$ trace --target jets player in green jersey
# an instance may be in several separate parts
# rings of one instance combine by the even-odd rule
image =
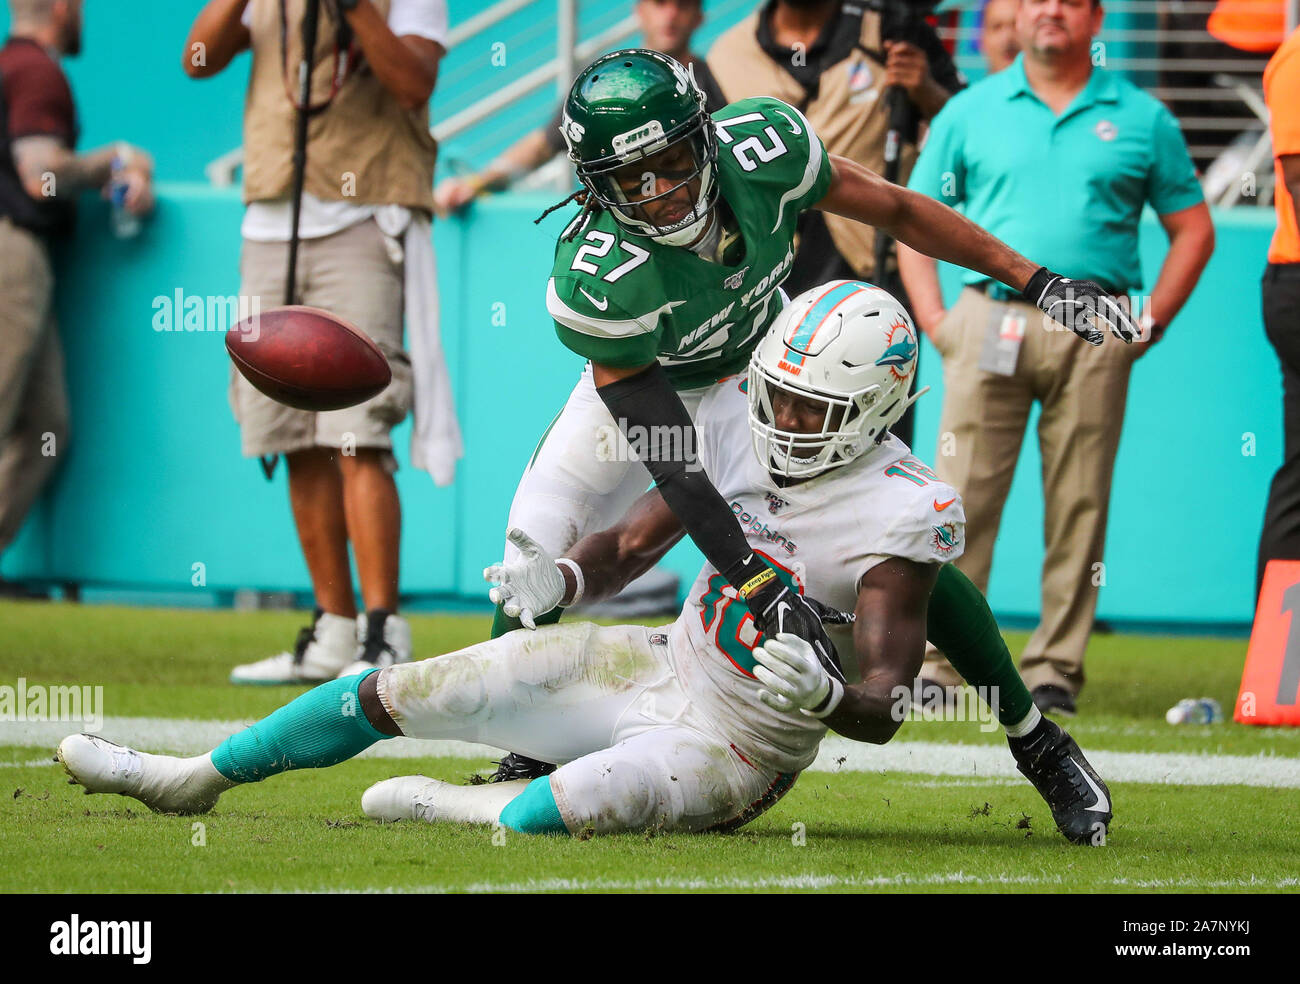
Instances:
[[[652,480],[703,554],[745,599],[759,630],[800,635],[831,665],[836,659],[816,602],[790,590],[748,547],[738,522],[691,453],[694,413],[717,380],[741,370],[786,301],[779,288],[792,263],[798,213],[814,207],[862,221],[920,252],[978,270],[1022,292],[1052,319],[1098,345],[1102,326],[1129,343],[1138,331],[1126,312],[1091,282],[1071,282],[1028,260],[945,205],[889,182],[850,160],[828,154],[804,116],[794,107],[772,98],[742,99],[709,116],[702,93],[684,67],[661,53],[631,48],[600,57],[578,76],[565,103],[562,130],[582,186],[583,209],[561,235],[545,297],[562,343],[590,360],[571,396],[542,439],[516,491],[507,526],[526,529],[551,556],[560,557],[584,535],[613,523]],[[493,631],[496,636],[521,624],[500,608]],[[511,761],[499,777],[536,774]],[[517,545],[506,542],[506,561],[516,557]]]

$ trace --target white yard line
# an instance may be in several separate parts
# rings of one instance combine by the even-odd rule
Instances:
[[[807,874],[761,878],[725,877],[708,878],[592,879],[551,878],[511,882],[477,882],[464,885],[424,885],[390,889],[358,890],[362,894],[399,892],[424,894],[467,893],[472,894],[570,892],[608,892],[683,891],[822,890],[839,888],[854,890],[894,887],[909,888],[962,885],[996,887],[1055,886],[1070,887],[1075,880],[1058,876],[1011,875],[1007,874],[981,875],[958,871],[928,875],[856,876]],[[1171,890],[1250,889],[1261,891],[1299,888],[1300,879],[1263,880],[1259,879],[1209,880],[1178,878],[1148,880],[1117,878],[1091,883],[1122,889],[1160,889]],[[340,889],[332,887],[320,891],[334,893]]]
[[[1300,758],[1269,755],[1199,755],[1186,753],[1089,751],[1085,754],[1101,775],[1109,781],[1155,783],[1198,786],[1209,785],[1237,785],[1300,788]],[[881,746],[866,745],[841,739],[828,739],[823,744],[813,771],[898,772],[989,778],[1018,777],[1014,761],[1007,747],[994,745],[976,745],[930,742],[894,742]]]
[[[899,740],[880,747],[833,737],[825,741],[810,772],[901,772],[976,780],[1019,779],[1014,761],[1005,746]],[[1107,781],[1155,783],[1192,786],[1229,785],[1300,788],[1300,758],[1270,755],[1206,755],[1154,752],[1113,752],[1088,751],[1089,759]],[[109,739],[143,749],[190,755],[204,753],[247,722],[158,718],[108,718],[98,733]],[[429,741],[400,738],[380,742],[362,753],[362,757],[399,759],[437,757],[477,760],[500,758],[500,751],[489,746],[452,741]],[[80,729],[77,723],[0,721],[0,746],[40,747],[52,751],[61,738]]]

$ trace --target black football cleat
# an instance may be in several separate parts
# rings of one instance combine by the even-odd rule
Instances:
[[[557,769],[556,765],[539,761],[516,753],[506,753],[504,758],[497,763],[499,769],[486,781],[491,782],[502,782],[538,778],[549,775]]]
[[[1059,830],[1072,844],[1104,846],[1112,813],[1112,806],[1108,787],[1089,763],[1075,740],[1057,724],[1044,717],[1039,727],[1026,739],[1007,738],[1019,771],[1027,777],[1047,803]]]

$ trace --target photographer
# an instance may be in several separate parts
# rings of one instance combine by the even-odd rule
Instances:
[[[830,153],[844,156],[905,185],[917,155],[916,137],[919,121],[931,119],[964,84],[947,51],[922,16],[928,5],[898,0],[871,0],[857,5],[833,0],[769,0],[747,18],[720,36],[708,54],[708,65],[729,102],[753,96],[773,96],[794,105],[806,115]],[[791,296],[833,279],[865,279],[880,286],[910,306],[898,275],[891,244],[887,269],[876,271],[876,230],[833,214],[810,210],[801,217],[794,265],[782,288]],[[887,93],[894,86],[906,94],[897,176],[886,175],[886,144],[891,125]],[[891,431],[911,444],[912,416],[910,411]]]

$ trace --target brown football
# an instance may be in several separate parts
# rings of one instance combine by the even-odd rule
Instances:
[[[254,387],[275,401],[300,409],[314,411],[335,410],[359,404],[379,394],[391,381],[391,370],[384,355],[368,336],[348,322],[324,310],[306,306],[286,306],[263,311],[238,323],[226,334],[226,348],[237,369]]]

